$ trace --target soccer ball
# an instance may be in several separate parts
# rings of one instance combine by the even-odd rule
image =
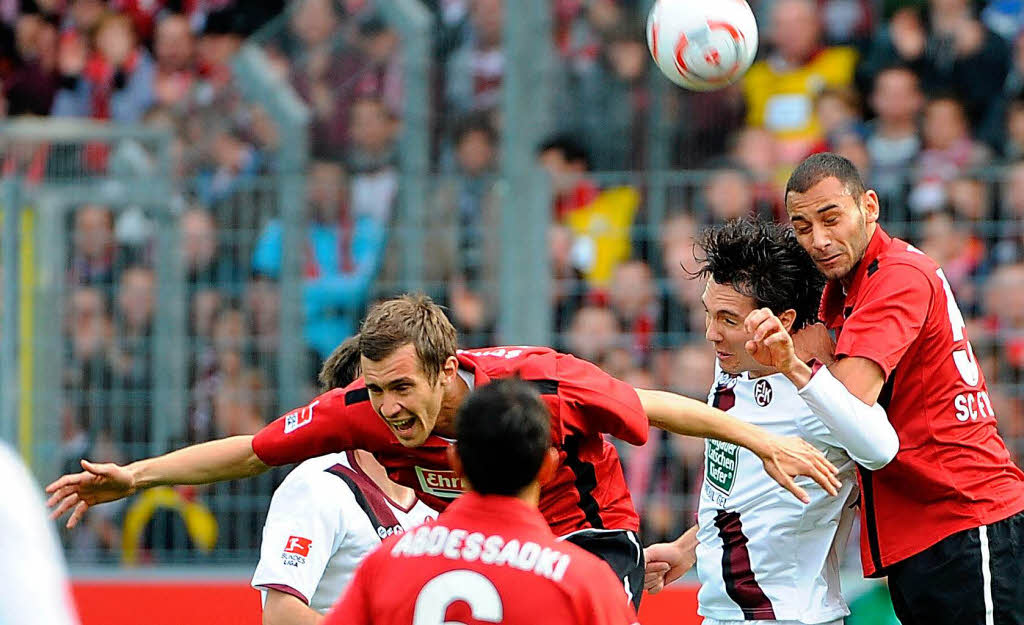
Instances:
[[[757,51],[758,33],[754,16],[746,0],[657,0],[649,13],[647,24],[648,46],[659,69],[675,84],[694,91],[710,91],[724,87],[738,80],[752,64]]]

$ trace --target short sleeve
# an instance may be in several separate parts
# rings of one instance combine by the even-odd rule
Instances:
[[[569,355],[559,354],[556,366],[559,398],[569,410],[563,410],[561,415],[563,423],[573,429],[589,433],[607,433],[634,445],[642,445],[647,441],[649,423],[635,388],[609,375],[593,364]]]
[[[861,357],[873,361],[880,366],[887,379],[923,328],[931,303],[933,290],[927,276],[916,268],[906,265],[892,265],[880,269],[868,279],[852,312],[844,322],[835,351],[837,357]]]
[[[346,419],[348,410],[345,401],[345,393],[341,390],[333,390],[320,396],[306,406],[292,411],[267,425],[254,436],[252,443],[254,453],[267,465],[276,466],[298,462],[329,453],[351,450],[357,448],[358,434],[354,427],[355,421]]]
[[[334,606],[328,614],[322,625],[372,625],[374,621],[373,607],[370,596],[371,581],[375,576],[371,570],[375,565],[376,558],[375,554],[370,554],[358,568],[352,581],[341,598]]]
[[[301,466],[284,481],[274,494],[263,531],[260,559],[252,580],[252,587],[259,589],[272,589],[294,595],[309,605],[320,582],[328,563],[345,531],[345,517],[342,506],[348,494],[340,480],[317,480],[321,475],[311,473],[299,474]]]

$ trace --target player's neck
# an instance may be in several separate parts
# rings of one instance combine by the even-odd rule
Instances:
[[[516,495],[516,498],[533,507],[538,507],[540,498],[541,487],[538,481],[534,481],[529,484]]]
[[[433,434],[448,438],[454,438],[456,433],[455,428],[455,415],[468,394],[470,389],[461,376],[456,375],[454,380],[443,397],[439,414],[433,429]]]
[[[393,502],[406,509],[410,508],[415,502],[415,492],[411,489],[402,486],[395,483],[388,478],[385,468],[368,452],[361,450],[357,450],[353,453],[354,461],[358,466]]]

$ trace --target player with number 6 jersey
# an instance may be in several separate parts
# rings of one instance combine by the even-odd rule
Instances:
[[[942,270],[932,259],[903,241],[889,236],[879,224],[878,194],[866,188],[855,167],[847,159],[828,153],[810,156],[791,175],[784,199],[798,239],[828,281],[822,299],[821,318],[838,336],[834,362],[827,371],[843,384],[836,387],[836,400],[850,406],[851,416],[858,411],[851,397],[869,406],[876,401],[885,408],[901,446],[894,460],[878,471],[860,470],[863,563],[866,576],[888,576],[896,614],[904,625],[1024,624],[1024,473],[1015,465],[999,432],[983,373],[975,359],[962,316]],[[800,362],[786,375],[800,389],[816,374]],[[754,332],[756,341],[777,330],[766,325]]]
[[[632,625],[637,619],[622,595],[622,584],[599,558],[568,542],[556,538],[537,508],[542,483],[552,477],[559,464],[559,453],[552,445],[546,405],[528,382],[505,378],[474,390],[457,414],[457,443],[447,452],[456,475],[470,484],[472,489],[449,506],[438,519],[400,536],[391,537],[364,561],[344,597],[326,619],[324,625],[447,625],[467,623],[501,623],[508,625]]]

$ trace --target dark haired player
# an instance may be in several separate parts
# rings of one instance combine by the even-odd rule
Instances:
[[[472,392],[459,409],[456,425],[457,442],[446,451],[454,471],[468,485],[468,490],[437,519],[399,537],[390,538],[364,560],[342,600],[327,617],[324,625],[440,625],[444,623],[503,623],[507,625],[629,625],[636,622],[635,614],[621,599],[622,585],[599,558],[554,535],[537,508],[543,483],[557,472],[560,452],[551,445],[551,431],[546,405],[530,384],[513,379],[495,381]]]
[[[881,468],[895,456],[900,442],[880,406],[866,407],[861,421],[843,420],[844,411],[832,411],[831,389],[816,382],[798,391],[766,354],[766,345],[753,343],[753,331],[744,327],[744,320],[758,311],[770,310],[787,330],[798,331],[815,322],[824,280],[786,225],[741,220],[703,231],[697,242],[704,255],[699,274],[709,279],[702,298],[706,311],[706,337],[717,349],[717,378],[708,402],[736,417],[779,435],[798,435],[818,446],[837,467],[844,485],[838,497],[831,497],[822,489],[809,485],[812,501],[805,506],[786,496],[759,469],[748,451],[714,440],[706,441],[706,465],[696,526],[672,543],[647,548],[647,590],[657,592],[665,582],[675,580],[696,562],[700,579],[699,610],[707,625],[737,622],[840,625],[849,612],[840,591],[838,567],[853,519],[852,505],[857,496],[854,462],[873,469]],[[770,345],[775,358],[796,358],[791,340]]]
[[[850,419],[862,418],[866,405],[881,403],[900,438],[900,450],[893,461],[880,471],[861,470],[862,563],[867,577],[887,576],[896,614],[904,625],[1024,625],[1024,473],[1014,464],[999,433],[983,373],[973,355],[962,316],[944,274],[934,261],[902,240],[892,238],[878,225],[879,201],[875,191],[866,189],[855,167],[847,159],[829,153],[810,156],[793,173],[787,185],[785,202],[799,242],[828,281],[823,295],[821,319],[838,334],[835,364],[814,371],[799,360],[775,363],[799,389],[824,376],[835,389],[833,409],[848,409]],[[746,320],[759,344],[786,343],[786,330],[772,314],[762,313]]]
[[[470,391],[498,378],[517,377],[534,383],[549,409],[553,443],[561,452],[558,470],[541,492],[540,508],[553,531],[600,555],[617,571],[633,601],[640,599],[644,573],[637,532],[639,525],[614,446],[603,437],[607,433],[633,444],[644,444],[651,424],[679,434],[713,437],[755,450],[769,474],[800,497],[807,494],[789,475],[809,475],[834,493],[838,482],[823,454],[801,439],[778,437],[696,401],[666,392],[635,389],[582,360],[541,347],[508,347],[458,351],[455,330],[443,311],[427,297],[405,296],[376,304],[364,320],[358,337],[362,378],[343,389],[331,390],[300,409],[282,417],[252,437],[235,437],[198,445],[126,466],[82,464],[88,471],[64,477],[49,486],[57,514],[76,506],[69,523],[73,525],[89,505],[115,499],[156,484],[204,483],[259,474],[270,466],[287,464],[338,451],[362,448],[374,454],[394,481],[414,489],[425,504],[440,511],[465,490],[462,482],[451,470],[446,453],[455,436],[454,413]]]

